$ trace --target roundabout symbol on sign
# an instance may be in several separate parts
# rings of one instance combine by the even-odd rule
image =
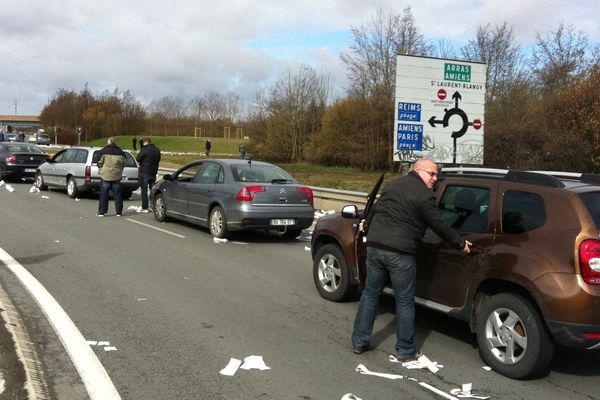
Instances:
[[[455,102],[455,107],[450,109],[444,109],[445,113],[442,120],[437,120],[435,115],[431,117],[428,122],[432,127],[436,127],[437,124],[441,124],[446,128],[449,124],[449,119],[455,115],[459,116],[462,120],[462,124],[461,128],[457,130],[452,132],[451,136],[456,139],[462,137],[466,132],[469,126],[473,126],[475,122],[469,122],[466,114],[463,110],[458,107],[459,102],[462,98],[458,91],[453,94],[452,98]],[[481,126],[481,120],[476,120],[479,124],[478,130]],[[439,91],[438,94],[439,97]]]

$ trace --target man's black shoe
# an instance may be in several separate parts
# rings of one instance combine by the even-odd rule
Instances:
[[[357,354],[361,354],[369,350],[369,346],[363,346],[361,347],[353,347],[353,353]]]

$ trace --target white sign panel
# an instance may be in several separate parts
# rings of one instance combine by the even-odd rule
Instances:
[[[483,164],[484,124],[484,115],[486,72],[486,64],[413,56],[397,56],[396,74],[395,119],[394,127],[395,141],[394,161],[413,162],[424,157],[446,164]]]

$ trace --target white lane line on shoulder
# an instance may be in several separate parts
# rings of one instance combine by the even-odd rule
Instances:
[[[79,373],[91,400],[120,400],[121,398],[106,371],[76,326],[59,304],[40,282],[19,263],[7,253],[4,249],[0,248],[0,259],[17,277],[39,306],[59,337]]]
[[[153,229],[181,238],[186,238],[186,236],[182,235],[160,228],[141,222],[134,219],[128,218],[125,219],[128,221],[133,222],[149,228]]]

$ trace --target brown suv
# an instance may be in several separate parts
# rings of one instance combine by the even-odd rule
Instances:
[[[418,253],[417,303],[468,322],[476,334],[482,359],[499,373],[516,379],[537,375],[547,370],[556,344],[587,349],[600,349],[600,175],[548,172],[533,172],[476,168],[445,168],[441,173],[436,191],[438,207],[451,226],[480,250],[477,254],[468,255],[452,247],[428,229]],[[381,183],[381,178],[369,196],[365,211],[359,212],[356,206],[345,206],[340,213],[325,216],[319,219],[314,230],[311,244],[314,282],[321,296],[332,301],[350,300],[365,279],[366,239],[357,231],[358,223],[373,205]]]

